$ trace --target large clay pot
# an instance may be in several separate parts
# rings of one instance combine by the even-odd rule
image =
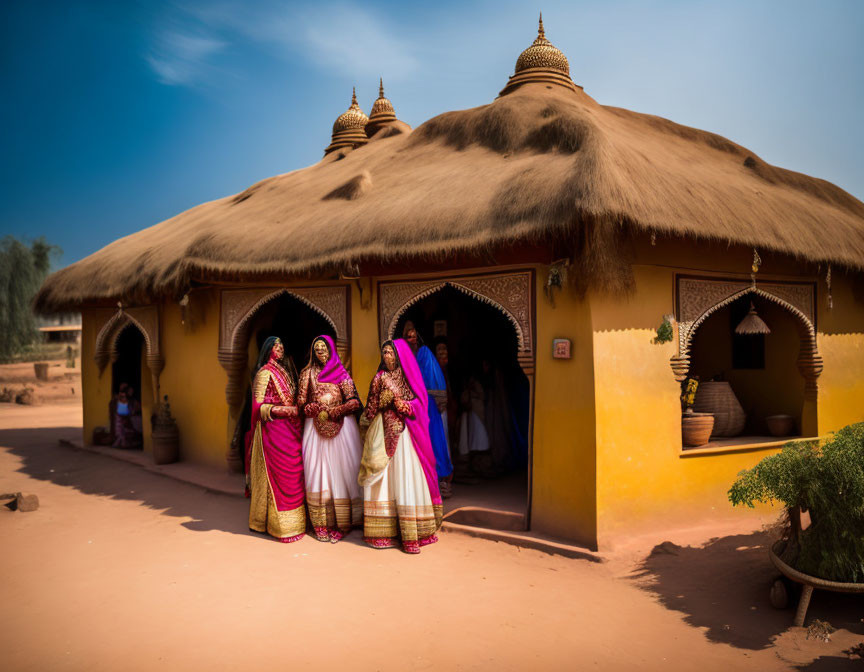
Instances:
[[[709,442],[715,420],[713,415],[706,413],[686,413],[682,415],[682,440],[684,447],[698,447],[706,444]]]
[[[167,394],[163,403],[159,404],[156,416],[153,421],[153,430],[151,435],[153,460],[155,464],[166,464],[178,461],[179,457],[179,430],[174,419],[171,415]]]
[[[152,433],[152,450],[153,460],[155,464],[168,464],[178,461],[179,457],[179,432],[176,425],[172,428],[161,429],[154,429]]]
[[[715,419],[712,436],[727,437],[740,435],[744,428],[747,416],[728,382],[715,382],[707,381],[699,384],[695,397],[693,408],[695,412],[712,414]]]
[[[794,417],[790,415],[775,415],[764,418],[771,436],[780,437],[792,436],[796,434],[796,425]]]

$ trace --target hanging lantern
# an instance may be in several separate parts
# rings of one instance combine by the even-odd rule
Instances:
[[[752,302],[748,313],[735,329],[735,333],[741,335],[749,335],[770,334],[771,331],[767,324],[759,317]]]

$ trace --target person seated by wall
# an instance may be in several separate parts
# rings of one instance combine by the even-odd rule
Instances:
[[[125,383],[121,383],[117,393],[111,403],[110,411],[114,436],[113,447],[122,448],[140,448],[143,442],[142,433],[142,424],[141,405],[135,398],[133,388]]]

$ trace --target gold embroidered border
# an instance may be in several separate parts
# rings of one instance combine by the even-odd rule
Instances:
[[[306,517],[305,506],[302,504],[294,509],[286,511],[279,511],[276,506],[275,499],[272,492],[264,458],[261,434],[261,422],[256,425],[253,441],[250,471],[250,501],[249,528],[259,532],[266,532],[275,537],[281,538],[294,537],[305,533],[306,525]]]

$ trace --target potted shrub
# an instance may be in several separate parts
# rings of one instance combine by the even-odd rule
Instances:
[[[780,453],[765,458],[750,470],[742,471],[729,491],[731,504],[753,507],[756,502],[781,502],[786,509],[785,524],[781,538],[771,548],[772,561],[785,576],[805,586],[795,623],[801,625],[814,587],[843,592],[864,592],[864,422],[843,428],[824,442],[816,440],[786,444]],[[809,513],[810,525],[802,530],[801,512]]]

